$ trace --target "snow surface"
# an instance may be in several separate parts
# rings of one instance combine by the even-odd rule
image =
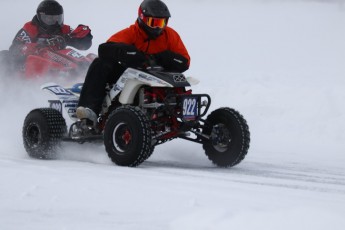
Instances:
[[[90,144],[65,144],[60,160],[48,161],[31,159],[27,156],[22,143],[21,130],[25,116],[32,109],[47,105],[48,95],[39,90],[40,81],[30,82],[14,79],[9,76],[1,76],[0,83],[1,108],[0,113],[0,229],[9,230],[54,230],[121,229],[132,230],[143,229],[152,230],[171,229],[202,230],[256,229],[277,230],[306,229],[321,230],[326,229],[339,230],[345,228],[345,143],[345,28],[345,3],[341,0],[326,1],[222,0],[166,0],[172,14],[169,24],[179,32],[192,57],[191,68],[186,73],[202,81],[193,92],[211,94],[213,101],[212,110],[221,106],[229,106],[241,112],[247,120],[251,131],[251,146],[245,160],[237,166],[229,169],[221,169],[214,167],[204,154],[201,146],[181,140],[176,140],[156,148],[151,158],[137,168],[116,167],[109,159],[102,145]],[[110,35],[134,22],[139,1],[122,1],[60,0],[65,9],[65,22],[73,27],[83,22],[91,27],[94,37],[94,46],[88,51],[97,53],[98,44],[105,41]],[[20,27],[33,16],[39,1],[3,0],[0,4],[2,12],[0,16],[1,39],[0,50],[7,49]],[[67,86],[71,81],[59,79]]]

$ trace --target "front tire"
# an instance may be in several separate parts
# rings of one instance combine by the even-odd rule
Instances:
[[[205,127],[203,133],[209,136],[211,138],[203,143],[203,147],[208,158],[216,165],[220,167],[231,167],[236,165],[240,163],[245,157],[249,149],[250,137],[249,129],[246,121],[241,114],[233,109],[227,108],[221,108],[212,112],[207,118],[205,123]]]
[[[67,127],[65,121],[60,112],[54,109],[50,108],[41,108],[33,110],[26,116],[23,127],[22,133],[24,146],[29,156],[34,158],[45,159],[52,159],[56,158],[57,148],[60,142],[62,137],[66,134]]]
[[[124,166],[135,167],[139,165],[143,162],[152,154],[153,150],[150,123],[146,116],[138,107],[128,106],[122,106],[113,111],[110,115],[105,126],[104,135],[104,144],[109,157],[114,163],[120,166]]]

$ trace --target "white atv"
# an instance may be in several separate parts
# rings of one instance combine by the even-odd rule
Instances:
[[[176,138],[180,138],[202,144],[206,154],[213,163],[220,167],[230,167],[239,163],[243,160],[249,149],[250,135],[247,123],[241,114],[232,108],[219,108],[208,115],[206,119],[201,118],[207,114],[211,101],[210,95],[204,94],[193,94],[191,89],[186,88],[199,82],[191,77],[186,78],[183,74],[168,72],[158,67],[151,67],[144,70],[128,68],[114,85],[108,87],[102,110],[96,127],[88,120],[77,120],[76,115],[76,110],[79,98],[78,94],[83,84],[76,84],[72,88],[67,89],[55,84],[48,84],[41,87],[57,96],[58,100],[49,100],[50,108],[40,108],[32,110],[25,118],[23,129],[23,139],[25,148],[30,157],[45,159],[55,158],[61,141],[71,141],[80,143],[103,140],[108,155],[116,165],[136,167],[149,158],[153,151],[155,146]],[[67,125],[68,120],[71,124]]]

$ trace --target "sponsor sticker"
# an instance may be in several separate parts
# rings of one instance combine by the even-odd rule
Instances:
[[[56,100],[49,100],[50,108],[54,109],[60,112],[61,114],[62,112],[62,103],[60,101]]]

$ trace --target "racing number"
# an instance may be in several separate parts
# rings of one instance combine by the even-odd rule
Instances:
[[[183,102],[183,116],[188,117],[194,117],[198,115],[197,112],[197,99],[195,98],[185,98]]]

